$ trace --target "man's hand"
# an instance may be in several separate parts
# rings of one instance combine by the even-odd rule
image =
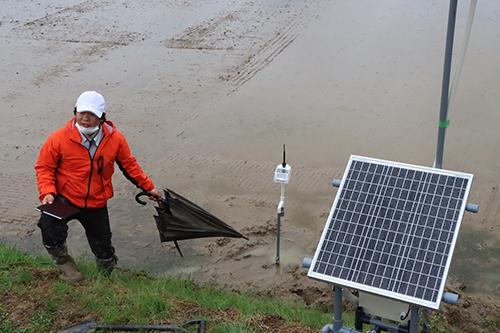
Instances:
[[[150,194],[149,199],[155,201],[157,201],[156,197],[161,199],[162,197],[161,193],[158,189],[154,188],[154,189],[150,191],[146,191]]]
[[[43,198],[42,203],[43,204],[52,204],[55,198],[54,197],[52,194],[48,194]]]

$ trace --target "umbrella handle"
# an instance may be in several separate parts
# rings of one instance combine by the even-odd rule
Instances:
[[[138,193],[135,197],[135,199],[139,204],[143,205],[146,205],[146,202],[138,198],[141,196],[143,196],[145,195],[149,197],[151,196],[148,192],[142,192]],[[163,200],[159,198],[160,197],[153,196],[154,197],[158,200]]]
[[[153,197],[158,201],[156,202],[161,202],[169,206],[169,202],[165,199],[161,198],[157,196],[151,195],[150,193],[146,192],[139,192],[135,197],[136,201],[140,204],[142,205],[146,205],[146,202],[138,198],[141,196],[145,196],[143,195],[150,197],[152,196]]]
[[[155,196],[153,196],[157,201],[163,203],[164,206],[163,207],[166,213],[168,213],[169,215],[173,215],[172,214],[170,210],[170,204],[168,200]],[[135,197],[136,201],[140,204],[142,205],[146,205],[146,202],[140,199],[141,196],[146,196],[151,197],[152,195],[147,192],[139,192]]]

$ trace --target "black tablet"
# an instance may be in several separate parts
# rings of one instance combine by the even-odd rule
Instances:
[[[49,215],[58,219],[65,219],[79,212],[79,209],[70,205],[64,203],[60,201],[54,200],[52,204],[47,204],[37,207],[37,210],[45,214]]]

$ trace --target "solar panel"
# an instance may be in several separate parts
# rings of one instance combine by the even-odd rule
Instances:
[[[432,309],[439,309],[452,256],[472,181],[474,175],[356,156],[351,156],[308,273],[310,277],[330,282],[337,285],[364,291]]]

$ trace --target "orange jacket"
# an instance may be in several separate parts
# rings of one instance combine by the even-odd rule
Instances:
[[[102,124],[104,136],[92,160],[86,147],[81,144],[82,139],[78,130],[75,125],[75,119],[71,119],[66,125],[50,135],[40,152],[35,168],[37,176],[40,201],[48,194],[62,194],[74,205],[80,208],[86,208],[95,209],[103,207],[113,195],[113,189],[111,179],[114,172],[114,162],[116,161],[119,167],[126,177],[135,185],[146,191],[154,189],[153,183],[143,172],[131,152],[124,136],[118,132],[112,122],[107,121]]]

